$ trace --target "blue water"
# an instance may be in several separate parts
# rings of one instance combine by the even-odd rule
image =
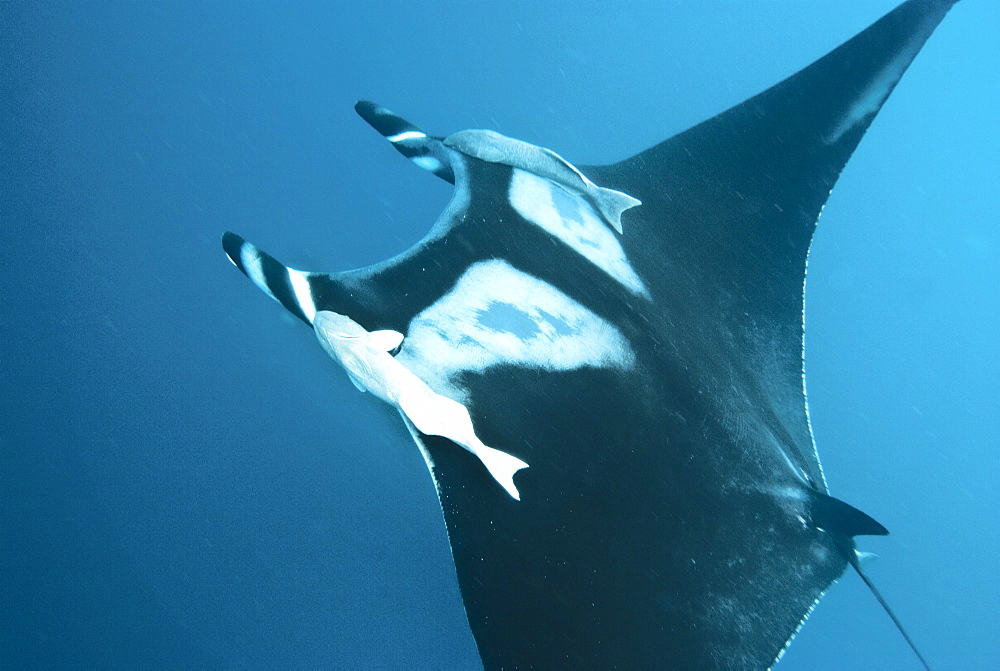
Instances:
[[[230,266],[218,242],[231,229],[297,267],[328,271],[368,265],[404,249],[426,232],[449,196],[449,187],[401,158],[351,110],[356,98],[374,99],[438,134],[481,126],[551,147],[581,165],[620,159],[755,94],[829,50],[892,8],[893,0],[809,2],[426,3],[421,7],[391,3],[0,3],[0,78],[3,94],[0,274],[4,286],[0,332],[0,668],[476,668],[478,661],[464,618],[434,491],[422,460],[385,408],[357,393],[309,334]],[[996,335],[1000,330],[1000,176],[998,2],[965,0],[938,29],[865,138],[825,210],[810,260],[806,350],[811,416],[832,492],[885,522],[894,535],[862,543],[882,556],[870,571],[937,668],[976,669],[1000,665],[998,614],[1000,382]],[[858,579],[848,575],[824,598],[779,669],[918,668],[910,652]]]

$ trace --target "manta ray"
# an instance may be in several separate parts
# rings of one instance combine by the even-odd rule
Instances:
[[[223,249],[242,272],[307,326],[360,390],[396,409],[429,467],[443,512],[465,611],[486,669],[768,668],[775,664],[824,593],[852,565],[864,577],[854,539],[859,535],[888,533],[882,524],[829,493],[809,424],[803,369],[804,280],[809,246],[822,208],[850,155],[917,52],[953,4],[947,0],[909,0],[837,49],[775,86],[630,158],[609,165],[577,166],[556,152],[485,129],[434,136],[373,102],[357,102],[356,111],[402,155],[455,187],[446,209],[419,244],[392,259],[363,269],[326,273],[291,269],[233,233],[223,235]]]

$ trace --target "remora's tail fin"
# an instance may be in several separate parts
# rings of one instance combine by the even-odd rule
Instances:
[[[516,500],[520,501],[520,495],[513,482],[513,477],[516,472],[529,466],[526,462],[502,451],[485,445],[475,433],[470,414],[464,405],[452,399],[435,393],[423,384],[424,390],[418,388],[415,393],[400,393],[397,403],[401,413],[420,433],[444,437],[454,442],[477,457],[496,481]]]
[[[279,302],[296,316],[311,325],[317,310],[310,279],[314,274],[288,268],[272,257],[234,233],[226,232],[222,240],[223,248],[232,262],[263,291]]]
[[[593,196],[603,217],[617,233],[622,234],[621,214],[626,210],[641,205],[641,201],[620,191],[598,186]]]
[[[507,492],[514,499],[520,501],[520,495],[513,481],[513,477],[516,472],[529,466],[527,463],[501,450],[484,445],[476,448],[475,453],[492,476]]]
[[[830,534],[840,552],[867,586],[893,622],[924,667],[930,671],[930,667],[890,606],[863,569],[859,555],[855,548],[853,537],[859,535],[888,535],[888,531],[884,526],[863,512],[838,499],[814,491],[811,496],[811,517],[814,525]]]

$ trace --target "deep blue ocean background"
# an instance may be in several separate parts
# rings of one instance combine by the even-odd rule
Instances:
[[[297,268],[335,271],[370,264],[403,250],[430,229],[451,188],[400,157],[352,111],[354,100],[370,97],[439,135],[479,126],[544,145],[583,165],[619,160],[739,102],[818,58],[892,8],[895,0],[611,2],[258,3],[254,2],[0,2],[3,179],[0,183],[0,383],[0,668],[220,668],[475,669],[480,664],[464,617],[435,492],[420,455],[391,414],[355,389],[305,329],[232,267],[219,247],[222,231],[233,230]],[[894,533],[860,543],[881,556],[869,571],[938,670],[1000,667],[1000,456],[1000,362],[1000,256],[999,2],[966,0],[953,8],[877,118],[827,204],[810,258],[806,354],[812,422],[832,493],[874,515]],[[904,642],[856,576],[849,574],[825,596],[778,669],[919,668]]]

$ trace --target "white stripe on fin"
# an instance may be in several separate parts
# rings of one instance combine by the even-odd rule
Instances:
[[[315,303],[312,294],[311,287],[308,280],[308,273],[290,268],[287,271],[290,283],[295,295],[296,300],[304,315],[310,324],[314,321],[316,310]]]
[[[824,139],[825,144],[834,144],[844,135],[866,119],[877,113],[920,49],[940,21],[940,14],[926,16],[921,27],[913,32],[907,45],[873,77],[869,80],[867,84],[857,95],[852,105],[834,129]],[[946,3],[942,3],[941,12],[947,12]]]
[[[427,137],[426,133],[422,132],[423,131],[407,130],[394,135],[388,136],[386,139],[393,143],[413,139],[422,139]]]

